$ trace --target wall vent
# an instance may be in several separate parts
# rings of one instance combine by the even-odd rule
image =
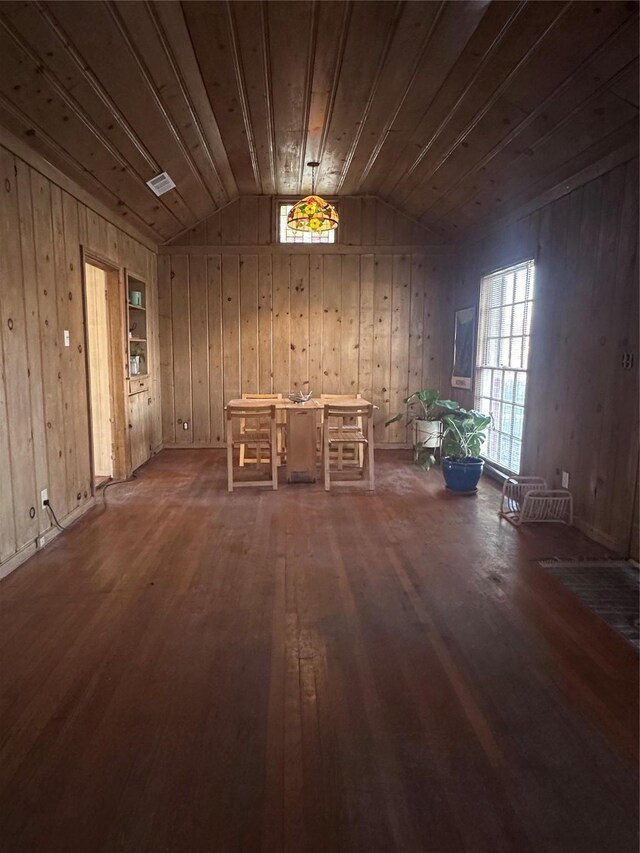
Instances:
[[[177,186],[166,172],[163,172],[146,182],[156,196],[160,196]]]

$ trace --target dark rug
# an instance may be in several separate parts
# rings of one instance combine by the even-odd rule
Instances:
[[[639,603],[640,597],[639,571],[625,561],[573,561],[545,560],[538,563],[568,589],[577,596],[580,601],[640,651]]]

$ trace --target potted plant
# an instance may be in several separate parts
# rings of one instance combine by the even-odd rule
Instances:
[[[460,409],[444,413],[441,417],[443,428],[441,446],[443,475],[447,486],[450,490],[462,493],[475,493],[485,463],[480,457],[481,448],[486,438],[487,431],[492,422],[492,417],[473,410]]]
[[[385,427],[401,420],[406,416],[407,420],[406,427],[415,422],[414,455],[414,461],[426,470],[430,469],[435,461],[434,451],[440,443],[442,413],[458,410],[459,406],[457,402],[449,400],[441,400],[437,389],[423,389],[413,393],[402,401],[409,406],[409,412],[400,412],[386,422]]]

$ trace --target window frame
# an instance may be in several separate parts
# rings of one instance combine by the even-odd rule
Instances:
[[[280,240],[280,208],[284,205],[294,205],[299,201],[302,196],[293,197],[277,196],[274,200],[274,211],[273,215],[275,236],[275,244],[286,246],[304,246],[308,247],[315,246],[323,246],[336,245],[338,241],[334,235],[333,241],[303,242],[289,242],[284,240]],[[323,198],[333,204],[339,214],[339,207],[335,199],[323,196]],[[338,229],[332,229],[329,233],[336,235]]]
[[[534,326],[536,291],[537,258],[532,255],[511,262],[482,274],[480,284],[477,311],[477,320],[473,392],[474,408],[481,408],[481,400],[485,399],[495,403],[517,406],[522,409],[522,429],[520,439],[520,457],[518,461],[518,472],[488,456],[491,429],[487,437],[486,449],[482,456],[491,467],[508,476],[516,476],[520,473],[522,465],[522,451],[525,446],[527,423],[527,409],[531,371],[531,354]],[[504,337],[510,341],[521,336],[523,343],[527,339],[526,365],[522,367],[503,366],[485,363],[484,352],[487,338],[486,327],[489,321],[483,309],[486,301],[483,292],[483,284],[489,279],[499,276],[503,278],[511,272],[515,273],[524,267],[530,267],[528,275],[532,283],[527,292],[527,297],[520,303],[514,301],[504,302],[501,298],[499,308],[510,307],[518,304],[528,304],[528,334],[513,335],[513,315],[512,313],[510,336],[497,336],[498,342]],[[492,397],[494,377],[492,372],[491,381],[490,396],[482,395],[482,370],[499,371],[502,375],[502,386],[499,399]],[[517,374],[522,374],[526,377],[523,402],[515,404],[515,386]],[[504,376],[510,372],[514,374],[514,389],[511,400],[504,400]],[[513,417],[510,432],[504,432],[501,425],[494,431],[500,435],[508,435],[512,441],[515,437],[513,431]]]

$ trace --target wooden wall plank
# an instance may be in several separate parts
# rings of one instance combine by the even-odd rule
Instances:
[[[207,259],[208,322],[209,356],[211,439],[213,444],[221,445],[224,441],[224,406],[226,402],[225,395],[223,347],[223,313],[222,290],[221,259],[219,255],[209,255]]]
[[[58,311],[54,262],[54,241],[51,208],[51,184],[44,178],[32,170],[31,182],[34,228],[34,240],[36,248],[36,272],[38,291],[42,364],[48,469],[50,479],[49,496],[53,506],[66,507],[66,458],[64,442],[64,412],[60,350]]]
[[[7,557],[36,535],[37,522],[29,517],[30,506],[35,506],[35,484],[33,474],[33,445],[30,431],[24,427],[31,422],[26,323],[22,283],[23,276],[20,244],[17,238],[19,231],[18,199],[13,156],[0,148],[0,242],[3,248],[0,254],[0,340],[3,352],[2,395],[0,410],[10,416],[5,419],[5,428],[0,436],[0,458],[5,463],[3,481],[12,481],[13,488],[8,490],[12,504],[3,508],[6,513],[5,521],[0,530],[0,559]]]
[[[190,326],[192,401],[192,426],[194,443],[209,444],[211,437],[210,431],[209,358],[207,284],[206,256],[193,256],[189,260]]]
[[[194,228],[189,229],[185,236],[188,236],[188,241],[190,245],[204,245],[207,241],[207,224],[206,220],[203,220],[193,227]]]
[[[637,344],[639,303],[639,260],[636,242],[639,229],[638,224],[638,161],[631,161],[625,166],[625,194],[621,214],[615,280],[614,315],[611,330],[611,344],[616,347],[614,362],[619,366],[609,385],[609,398],[606,403],[609,411],[615,411],[619,400],[627,401],[629,422],[638,424],[638,372],[631,369],[620,369],[627,354],[634,352],[634,345]],[[639,545],[638,536],[638,431],[631,432],[631,441],[625,418],[615,418],[610,430],[603,457],[614,461],[609,464],[609,480],[612,485],[612,495],[601,506],[605,516],[596,518],[596,527],[610,531],[615,542],[622,542],[627,535],[631,524],[630,556],[637,561]]]
[[[67,410],[71,421],[69,433],[73,437],[75,464],[74,492],[72,509],[91,498],[91,473],[89,408],[87,366],[85,350],[86,344],[83,304],[83,290],[78,213],[78,201],[63,190],[62,197],[65,261],[65,274],[63,299],[66,309],[70,334],[70,345],[68,349],[69,387],[71,394],[70,406]],[[110,248],[110,256],[113,256],[113,241],[117,245],[117,233],[114,233]],[[116,232],[115,226],[109,223],[107,227]]]
[[[390,345],[389,413],[393,415],[402,410],[404,405],[402,401],[408,394],[407,387],[409,371],[409,335],[411,310],[411,258],[406,255],[394,255],[392,270],[392,293]],[[403,443],[406,439],[405,423],[395,423],[387,427],[388,440],[397,443]]]
[[[0,151],[0,185],[5,191],[1,193],[0,214],[2,228],[0,239],[3,249],[0,253],[0,282],[1,332],[5,363],[5,387],[7,411],[11,413],[9,420],[9,444],[11,456],[11,468],[14,473],[13,503],[16,541],[16,548],[20,548],[35,537],[38,527],[35,511],[39,503],[35,489],[33,436],[30,427],[32,419],[30,386],[31,382],[28,351],[27,324],[23,283],[24,276],[19,236],[18,192],[14,159],[8,152]],[[34,518],[29,517],[33,508]]]
[[[222,234],[221,230],[222,226],[221,221],[221,213],[218,211],[206,220],[207,238],[207,245],[219,245],[221,242]]]
[[[339,234],[337,236],[337,241],[349,245],[359,245],[361,242],[361,233],[362,199],[353,197],[345,197],[339,201],[337,209],[340,216]]]
[[[291,289],[290,293],[291,319],[291,390],[301,390],[307,392],[309,388],[309,262],[309,255],[300,255],[291,257]]]
[[[291,390],[291,335],[290,312],[290,255],[279,255],[273,257],[273,386],[275,391],[286,393]]]
[[[242,392],[257,393],[259,380],[258,310],[258,259],[256,255],[245,255],[240,256],[240,341],[241,363],[241,382]]]
[[[267,196],[258,196],[258,244],[263,245],[270,244],[274,239],[273,227],[274,227],[272,219],[273,215],[273,201],[271,197]]]
[[[377,255],[374,258],[374,330],[372,383],[373,397],[379,407],[375,417],[375,442],[380,443],[386,440],[385,422],[389,419],[390,386],[391,368],[390,363],[391,341],[392,287],[393,275],[393,256]]]
[[[161,394],[160,363],[159,309],[158,290],[158,256],[144,248],[146,257],[147,293],[148,313],[147,332],[150,343],[152,382],[148,412],[150,420],[150,447],[152,454],[162,448],[162,417]]]
[[[341,393],[341,382],[340,367],[342,340],[342,298],[341,257],[337,255],[329,255],[324,258],[323,293],[323,377],[322,392],[334,394]]]
[[[173,355],[171,279],[171,257],[161,255],[158,259],[158,306],[160,349],[160,359],[159,364],[162,401],[162,439],[165,444],[174,444],[176,435],[175,428],[176,424],[174,386]]]
[[[174,386],[176,443],[180,445],[191,444],[193,440],[192,419],[193,398],[191,382],[190,303],[189,260],[187,256],[173,256],[171,260],[171,299],[172,321],[172,343],[174,359]],[[184,429],[184,423],[188,424],[188,429]]]
[[[2,491],[0,489],[0,561],[4,561],[16,552],[16,535],[14,517],[14,479],[12,468],[9,441],[9,418],[6,393],[6,383],[5,379],[6,371],[3,348],[0,348],[0,365],[2,369],[0,375],[0,464],[5,474]]]
[[[358,372],[359,364],[358,354],[359,342],[360,279],[360,260],[358,255],[344,255],[341,260],[341,294],[342,308],[340,370],[340,393],[347,394],[355,394],[359,392],[358,382],[359,378]]]
[[[412,255],[411,260],[411,289],[409,335],[408,374],[408,394],[423,388],[422,379],[424,318],[425,296],[424,261],[423,257],[419,255]]]
[[[48,488],[49,478],[45,429],[43,379],[40,337],[40,323],[38,301],[38,285],[36,271],[36,252],[31,195],[30,170],[22,161],[16,158],[15,162],[20,228],[20,241],[22,264],[28,358],[29,384],[31,404],[31,416],[34,462],[34,473],[38,531],[49,528],[50,520],[46,508],[42,507],[39,499],[42,489]]]
[[[359,391],[366,400],[373,401],[373,353],[374,331],[374,256],[369,254],[360,256],[360,300],[359,323],[358,360]]]
[[[599,259],[597,276],[599,282],[609,282],[609,287],[600,287],[593,293],[591,326],[600,356],[596,374],[592,379],[600,389],[595,416],[602,428],[593,456],[596,473],[594,524],[595,528],[611,530],[618,539],[630,528],[634,480],[632,475],[637,444],[637,429],[635,442],[628,443],[629,424],[638,423],[637,372],[622,369],[622,357],[638,333],[638,279],[636,274],[637,248],[637,169],[621,166],[611,172],[604,192],[601,218]],[[611,414],[619,408],[621,400],[626,401],[628,422]],[[613,508],[615,494],[618,498],[619,504]]]
[[[226,206],[220,217],[221,223],[220,231],[221,233],[221,244],[227,244],[236,245],[241,242],[240,229],[240,208],[239,201],[237,200]]]
[[[324,271],[323,256],[310,255],[309,261],[309,389],[316,397],[321,393],[323,378],[322,370],[323,360],[323,325],[324,321],[323,302],[323,279]]]
[[[258,320],[259,372],[258,393],[273,393],[272,344],[272,258],[261,254],[258,258]]]
[[[258,196],[244,196],[239,199],[237,203],[239,206],[239,238],[248,245],[257,245],[259,242],[259,223],[258,200]]]
[[[69,330],[70,324],[68,301],[69,290],[67,289],[62,191],[54,185],[51,189],[51,210],[53,229],[53,252],[58,324],[59,349],[62,399],[63,403],[63,418],[61,430],[62,441],[65,458],[66,479],[65,502],[61,509],[65,514],[74,508],[77,491],[76,474],[76,452],[73,422],[72,423],[74,398],[73,387],[73,364],[70,352],[72,346],[65,346],[63,340],[64,330]],[[105,250],[109,251],[106,239],[106,222],[104,226]],[[56,513],[59,509],[52,504]]]
[[[240,332],[240,294],[239,257],[223,256],[221,264],[222,276],[222,321],[223,343],[222,349],[223,357],[224,397],[225,404],[230,399],[238,399],[241,394]]]
[[[394,226],[396,215],[395,211],[390,207],[383,203],[377,202],[376,208],[376,236],[375,243],[378,245],[394,245]]]

